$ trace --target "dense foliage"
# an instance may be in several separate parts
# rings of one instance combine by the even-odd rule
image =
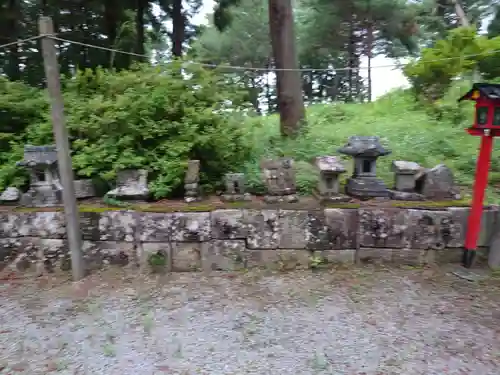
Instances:
[[[237,118],[237,111],[245,109],[245,103],[241,99],[241,95],[218,74],[194,67],[183,68],[182,74],[180,62],[158,67],[142,66],[116,73],[99,69],[95,71],[87,70],[64,82],[64,93],[67,123],[72,141],[74,167],[77,175],[84,177],[99,177],[112,182],[116,171],[127,168],[144,168],[150,171],[150,188],[157,198],[174,194],[182,185],[187,159],[200,159],[202,164],[202,184],[220,181],[223,173],[239,168],[248,155],[249,146]],[[0,168],[0,184],[4,186],[10,183],[21,184],[23,180],[13,180],[13,162],[22,159],[22,143],[41,144],[52,143],[52,127],[43,97],[33,89],[21,84],[11,84],[18,92],[0,91],[0,98],[4,116],[19,117],[19,124],[14,133],[5,133],[5,142],[9,141],[10,153],[6,149],[1,155],[8,155],[8,159]],[[16,101],[34,94],[30,102],[23,102],[34,106],[21,115]]]

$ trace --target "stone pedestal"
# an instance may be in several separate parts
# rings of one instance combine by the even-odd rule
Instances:
[[[117,187],[106,194],[110,198],[122,200],[147,200],[149,197],[149,190],[147,184],[147,178],[148,172],[145,170],[141,170],[130,169],[117,172]]]
[[[272,204],[281,202],[292,203],[298,201],[298,196],[296,193],[296,187],[295,172],[293,167],[294,161],[288,157],[275,160],[262,160],[261,165],[263,172],[264,183],[267,189],[267,193],[264,197],[265,202]]]
[[[348,143],[337,151],[353,157],[354,163],[354,169],[352,177],[348,179],[346,186],[346,194],[361,199],[378,198],[389,198],[389,192],[384,182],[376,177],[376,162],[378,157],[387,155],[392,152],[384,148],[379,142],[379,138],[372,136],[354,136],[349,138]]]

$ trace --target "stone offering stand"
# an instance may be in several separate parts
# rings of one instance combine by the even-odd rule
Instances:
[[[340,191],[339,176],[347,171],[339,157],[319,156],[310,163],[319,172],[318,184],[313,197],[302,197],[297,194],[293,159],[262,160],[262,177],[268,191],[264,197],[253,196],[246,191],[245,176],[240,173],[228,173],[224,179],[226,191],[219,197],[202,197],[199,182],[200,161],[189,161],[184,183],[186,194],[184,202],[148,202],[147,170],[128,170],[118,173],[116,187],[107,193],[107,197],[127,202],[125,207],[112,207],[92,198],[96,192],[90,180],[75,180],[77,197],[87,201],[80,206],[81,229],[84,242],[84,257],[88,271],[108,264],[142,268],[161,272],[182,271],[238,270],[258,266],[290,269],[332,263],[394,262],[415,265],[438,262],[460,262],[468,213],[468,202],[462,201],[450,170],[442,164],[428,170],[413,162],[395,161],[392,166],[395,176],[394,189],[389,189],[376,175],[376,159],[391,152],[380,145],[377,137],[351,137],[340,152],[352,156],[354,164],[353,174],[347,181],[345,194]],[[0,273],[4,276],[23,271],[33,271],[36,275],[69,270],[70,265],[57,164],[53,146],[26,146],[24,160],[18,164],[29,169],[31,180],[30,188],[24,193],[10,186],[0,197],[4,206],[0,206]],[[489,207],[484,210],[479,247],[487,250],[493,233],[497,231],[497,207]]]

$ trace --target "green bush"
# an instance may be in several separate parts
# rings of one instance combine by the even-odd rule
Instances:
[[[241,100],[242,96],[223,80],[217,73],[194,67],[184,68],[179,62],[160,67],[138,66],[132,70],[117,73],[103,70],[79,72],[77,76],[64,81],[64,94],[67,125],[72,139],[73,163],[76,174],[83,177],[99,176],[109,181],[114,180],[117,171],[128,168],[143,168],[149,171],[150,189],[156,198],[171,196],[181,190],[188,159],[199,159],[201,163],[201,182],[207,190],[213,189],[224,173],[233,170],[237,170],[248,157],[249,146],[242,128],[235,119],[234,112],[246,107]],[[33,123],[28,130],[28,140],[34,144],[52,143],[52,123],[48,120],[41,123]]]
[[[19,82],[10,82],[6,79],[0,76],[0,187],[13,186],[22,186],[26,180],[26,176],[23,170],[16,167],[15,162],[22,160],[23,152],[23,145],[26,141],[27,137],[27,133],[26,129],[44,120],[44,117],[48,110],[48,103],[42,91]]]

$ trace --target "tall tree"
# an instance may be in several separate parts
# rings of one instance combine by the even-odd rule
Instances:
[[[304,102],[302,97],[301,78],[298,69],[298,57],[296,51],[293,12],[291,0],[268,0],[269,8],[269,25],[274,61],[276,68],[276,82],[278,102],[278,107],[280,115],[280,127],[282,136],[294,136],[298,134],[302,123],[305,119],[305,113]]]

